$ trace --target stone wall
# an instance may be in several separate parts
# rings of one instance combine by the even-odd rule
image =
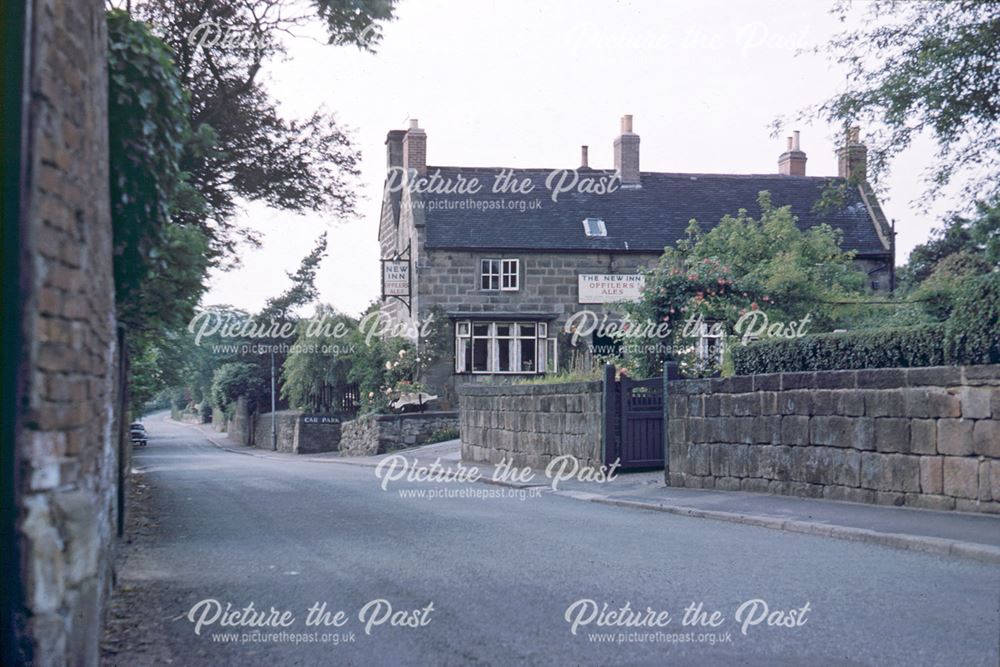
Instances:
[[[343,421],[340,417],[328,415],[301,414],[297,421],[297,430],[295,438],[295,452],[302,454],[336,451],[340,449]]]
[[[300,412],[291,410],[285,410],[275,412],[276,442],[276,449],[280,452],[294,452],[296,427]],[[254,429],[253,446],[262,449],[272,450],[272,413],[261,413],[254,416]]]
[[[212,421],[213,429],[218,432],[226,432],[228,427],[228,420],[225,413],[217,408],[213,408],[212,413]]]
[[[670,382],[667,479],[670,485],[765,492],[881,504],[995,513],[1000,512],[1000,366],[983,366],[790,373]]]
[[[305,414],[296,410],[277,411],[275,422],[277,451],[289,453],[304,454],[339,450],[341,436],[341,420],[338,416]],[[272,429],[271,412],[252,416],[253,428],[253,446],[263,449],[271,449],[272,445],[271,433]]]
[[[240,396],[233,407],[233,413],[227,424],[227,437],[238,444],[251,447],[254,443],[253,415],[250,411],[247,398]]]
[[[118,450],[122,415],[115,410],[120,406],[108,180],[106,28],[104,3],[98,0],[54,3],[30,1],[27,31],[24,134],[22,218],[16,243],[20,250],[22,300],[18,305],[22,337],[17,395],[9,397],[18,410],[15,420],[17,469],[14,485],[17,520],[15,545],[3,544],[17,550],[21,571],[3,573],[20,586],[21,604],[16,605],[19,651],[15,663],[40,665],[97,664],[99,634],[112,581],[113,543],[117,518]],[[15,145],[6,158],[14,165]]]
[[[343,423],[340,449],[344,456],[369,456],[429,443],[431,436],[446,430],[457,430],[459,425],[458,412],[425,412],[393,415],[370,415]]]
[[[517,466],[544,469],[554,456],[573,455],[582,465],[597,466],[602,465],[602,408],[603,384],[599,381],[552,384],[491,385],[470,384],[460,387],[460,425],[462,444],[462,457],[464,461],[496,464],[505,459],[510,460]]]

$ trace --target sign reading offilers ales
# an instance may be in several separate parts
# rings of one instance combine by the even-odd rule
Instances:
[[[407,260],[387,260],[383,262],[383,296],[401,296],[405,297],[410,295],[410,262]]]
[[[645,276],[638,274],[580,274],[578,278],[579,296],[579,303],[583,304],[619,302],[624,301],[635,301],[640,299],[645,280]]]

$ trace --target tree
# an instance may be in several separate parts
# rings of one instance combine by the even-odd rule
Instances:
[[[721,333],[732,335],[742,317],[741,334],[760,328],[763,337],[780,333],[770,326],[783,323],[781,334],[828,330],[837,323],[837,302],[864,294],[864,276],[852,265],[853,254],[840,249],[841,234],[827,225],[819,225],[802,232],[788,206],[775,207],[767,191],[759,193],[760,218],[752,218],[745,209],[724,217],[711,231],[703,234],[697,221],[692,220],[685,238],[665,250],[658,264],[647,276],[640,301],[624,306],[643,345],[625,347],[641,351],[627,354],[626,363],[640,375],[658,375],[666,358],[679,359],[691,374],[717,371],[715,364],[696,361],[693,345],[701,330],[692,324],[717,325]],[[662,326],[660,333],[653,330],[652,325]]]
[[[238,240],[258,241],[251,231],[237,227],[234,217],[239,200],[260,201],[279,209],[297,211],[324,211],[339,216],[353,214],[356,202],[354,179],[358,174],[359,157],[346,132],[330,114],[318,110],[303,120],[284,119],[260,78],[268,63],[286,53],[282,39],[296,34],[318,19],[323,24],[329,43],[373,51],[381,39],[381,25],[393,19],[395,0],[313,0],[307,4],[289,0],[214,0],[210,2],[188,2],[184,0],[148,0],[137,4],[136,14],[147,20],[173,50],[181,84],[191,92],[190,123],[192,127],[212,126],[216,139],[211,150],[186,152],[182,166],[205,205],[201,210],[188,210],[182,221],[199,226],[208,238],[212,260],[231,259]]]
[[[342,388],[347,385],[358,324],[356,320],[338,312],[330,306],[320,305],[316,309],[312,322],[317,324],[313,330],[309,320],[298,322],[296,340],[282,367],[282,383],[281,394],[293,408],[306,409],[314,411],[333,410],[337,407],[323,403],[326,388]]]
[[[176,221],[179,210],[197,210],[200,201],[192,192],[181,164],[185,151],[206,143],[210,134],[195,135],[188,124],[188,98],[174,69],[169,48],[143,25],[119,11],[108,12],[108,94],[109,168],[114,257],[115,296],[118,321],[125,326],[125,341],[131,361],[129,379],[133,412],[177,377],[184,358],[176,352],[176,338],[167,335],[188,321],[204,289],[203,280],[207,266],[205,237],[199,229]]]
[[[835,125],[849,126],[861,122],[868,132],[868,176],[875,182],[888,171],[889,162],[910,146],[914,137],[925,132],[937,142],[938,153],[927,175],[928,196],[934,197],[961,172],[968,179],[963,192],[969,202],[994,198],[1000,190],[1000,3],[978,0],[927,0],[920,2],[881,0],[865,4],[839,0],[831,12],[843,23],[855,20],[862,27],[837,34],[824,48],[829,57],[847,68],[847,90],[803,111],[801,117],[818,116]]]
[[[312,250],[301,260],[299,268],[293,273],[286,273],[293,283],[280,296],[269,298],[257,319],[274,319],[283,320],[288,318],[295,308],[303,306],[315,300],[318,295],[318,290],[315,284],[316,273],[322,260],[326,255],[327,247],[327,236],[324,232],[317,239]]]
[[[940,263],[947,258],[959,253],[967,253],[980,256],[987,270],[1000,270],[1000,198],[991,204],[978,202],[973,217],[954,215],[940,228],[933,231],[931,237],[926,243],[916,246],[910,255],[906,264],[899,272],[900,281],[907,288],[915,288],[930,277]]]
[[[240,397],[248,397],[252,399],[260,390],[261,380],[258,375],[256,365],[244,362],[232,362],[221,365],[214,373],[211,393],[213,405],[220,410],[225,411]]]

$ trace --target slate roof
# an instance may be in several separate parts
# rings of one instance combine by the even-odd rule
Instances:
[[[697,219],[706,232],[726,214],[735,214],[742,206],[755,218],[759,213],[757,198],[759,191],[768,190],[776,206],[790,205],[803,231],[822,222],[844,231],[843,248],[861,254],[887,254],[857,187],[849,187],[844,208],[818,215],[811,209],[829,183],[840,179],[828,177],[803,177],[773,174],[759,175],[690,174],[642,172],[640,189],[623,189],[605,194],[562,193],[554,203],[544,182],[552,170],[544,169],[515,170],[515,179],[530,178],[535,190],[529,194],[492,193],[493,181],[501,169],[427,166],[428,175],[439,173],[442,179],[475,178],[483,185],[478,195],[423,193],[427,248],[481,250],[662,252],[663,248],[683,237],[690,219]],[[582,222],[587,216],[605,220],[607,237],[586,237]],[[451,207],[469,199],[495,202],[492,207],[481,210]],[[525,201],[525,211],[508,209],[509,202]],[[585,170],[595,177],[612,174],[602,170]],[[530,209],[530,203],[540,201],[540,208]],[[506,208],[495,205],[501,200]]]

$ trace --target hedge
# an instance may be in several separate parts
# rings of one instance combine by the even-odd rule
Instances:
[[[808,335],[800,338],[763,341],[733,348],[732,355],[735,373],[741,375],[765,373],[872,368],[932,366],[949,363],[950,356],[946,350],[946,327],[943,323],[905,328]]]
[[[956,296],[953,311],[947,323],[946,344],[953,362],[961,364],[975,364],[1000,363],[1000,272],[995,272],[966,281]]]
[[[1000,271],[965,280],[957,294],[950,318],[944,323],[904,328],[810,335],[795,339],[769,340],[734,348],[731,354],[736,375],[763,373],[945,365],[1000,363]]]

